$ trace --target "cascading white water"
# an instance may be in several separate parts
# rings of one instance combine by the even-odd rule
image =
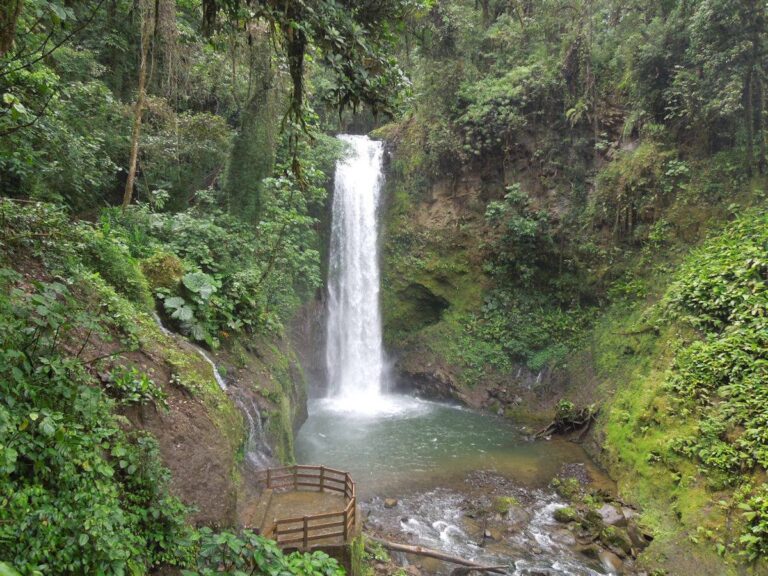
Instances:
[[[382,178],[383,145],[364,136],[343,135],[339,137],[351,147],[351,154],[337,165],[332,209],[326,361],[330,395],[336,405],[358,412],[375,411],[383,393],[386,368],[383,348],[379,296],[380,283],[378,249],[378,211]]]

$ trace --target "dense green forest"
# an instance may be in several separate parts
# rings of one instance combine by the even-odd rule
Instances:
[[[650,572],[688,574],[699,564],[711,573],[765,574],[768,551],[768,233],[765,117],[768,28],[765,4],[752,0],[383,0],[3,0],[0,14],[0,574],[142,574],[174,568],[185,574],[339,574],[343,568],[321,552],[284,554],[273,543],[237,526],[231,516],[210,517],[172,489],[171,457],[144,421],[153,412],[194,414],[227,449],[225,483],[239,490],[244,420],[194,352],[162,334],[151,314],[184,338],[246,370],[256,361],[278,385],[257,390],[271,410],[270,432],[283,462],[293,461],[292,424],[301,396],[292,389],[291,325],[322,298],[328,237],[328,197],[335,163],[345,152],[335,133],[358,131],[385,140],[389,155],[382,245],[384,337],[404,374],[439,376],[455,398],[468,398],[483,388],[502,390],[484,407],[514,418],[567,418],[585,406],[597,415],[588,442],[595,456],[618,482],[621,497],[638,505],[654,541],[641,559]]]

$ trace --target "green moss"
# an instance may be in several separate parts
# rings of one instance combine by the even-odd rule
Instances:
[[[206,412],[228,442],[232,450],[233,458],[241,445],[245,434],[245,428],[242,415],[216,381],[211,365],[190,348],[181,346],[172,338],[162,333],[152,317],[144,313],[134,311],[131,317],[131,325],[139,345],[157,358],[162,358],[171,370],[171,383],[186,390],[200,400],[206,408]]]
[[[287,397],[281,396],[277,409],[272,411],[268,415],[268,420],[267,431],[270,437],[277,456],[281,463],[286,464],[290,464],[295,463],[293,429],[293,421],[291,411],[291,404]]]
[[[511,508],[519,506],[519,501],[514,497],[504,496],[494,498],[493,506],[495,511],[503,515],[507,514]]]
[[[351,576],[369,576],[373,573],[373,569],[368,564],[368,556],[365,550],[366,542],[365,534],[361,534],[350,542],[349,546],[350,558],[350,572]]]
[[[246,379],[253,390],[266,401],[267,407],[264,414],[267,437],[277,457],[282,463],[289,464],[295,462],[294,447],[294,429],[304,413],[306,402],[306,381],[297,358],[288,341],[278,341],[265,336],[248,341],[251,349],[258,349],[258,353],[247,352],[243,343],[236,340],[229,343],[231,359],[236,361],[240,356],[249,371]]]
[[[672,439],[689,435],[696,428],[696,420],[690,416],[674,410],[665,385],[676,350],[689,333],[677,326],[669,326],[656,333],[642,330],[645,318],[643,306],[628,311],[622,306],[614,306],[597,325],[592,340],[590,359],[602,383],[599,396],[609,399],[604,405],[597,425],[604,449],[603,462],[617,480],[622,497],[637,504],[643,511],[642,522],[655,536],[652,546],[645,555],[649,557],[670,554],[681,546],[681,534],[694,533],[700,525],[711,525],[724,528],[727,521],[722,509],[711,504],[721,496],[709,491],[694,462],[675,453],[670,447]],[[699,544],[695,553],[713,563],[719,562],[713,545]],[[578,372],[578,360],[573,369]]]
[[[184,273],[183,265],[180,259],[174,254],[167,252],[158,252],[141,262],[141,269],[147,279],[152,290],[156,290],[159,288],[172,289],[178,286]]]
[[[149,310],[153,308],[154,302],[147,280],[144,276],[136,260],[131,257],[126,248],[111,238],[86,226],[82,226],[80,230],[82,241],[80,247],[82,263],[90,270],[96,272],[119,293],[123,295],[144,310]]]
[[[576,521],[578,518],[578,514],[576,510],[571,507],[567,506],[560,508],[556,509],[553,516],[556,521],[563,523],[568,523]]]

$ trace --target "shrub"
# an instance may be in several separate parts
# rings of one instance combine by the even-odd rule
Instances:
[[[667,319],[690,325],[701,333],[701,338],[683,346],[677,353],[665,387],[675,397],[679,412],[692,415],[696,425],[690,433],[671,442],[673,450],[699,462],[712,487],[741,485],[752,473],[761,478],[768,466],[768,370],[768,259],[765,248],[768,244],[768,214],[751,211],[729,225],[726,229],[690,255],[665,295],[660,307]],[[765,486],[740,505],[744,511],[746,522],[740,541],[747,555],[754,559],[768,550],[768,524],[766,510],[766,490]]]
[[[147,374],[134,367],[117,366],[111,370],[105,386],[106,390],[121,403],[128,404],[142,404],[153,402],[167,410],[167,395],[151,380]]]
[[[182,262],[177,256],[171,253],[161,251],[154,254],[141,262],[141,269],[152,290],[163,288],[172,290],[177,287],[184,273]]]
[[[97,273],[119,293],[146,310],[152,309],[155,304],[146,279],[136,261],[130,256],[125,248],[114,239],[86,225],[81,225],[81,253],[84,265]]]
[[[652,141],[642,144],[634,151],[621,154],[616,160],[610,163],[598,174],[596,195],[593,199],[592,209],[596,223],[611,227],[617,238],[631,240],[639,224],[655,222],[661,215],[662,209],[667,206],[674,194],[688,178],[688,166],[675,158],[675,153],[664,148]]]
[[[746,553],[751,560],[765,557],[768,553],[768,484],[763,484],[751,498],[739,505],[746,523],[746,529],[739,539],[740,544],[745,548]]]
[[[60,354],[60,343],[76,338],[92,327],[82,323],[93,315],[81,311],[66,287],[58,283],[37,283],[23,291],[15,287],[21,277],[5,270],[0,276],[0,391],[5,401],[0,406],[0,501],[2,505],[0,528],[0,556],[23,573],[62,574],[106,574],[143,573],[160,563],[184,563],[187,552],[184,507],[168,493],[168,472],[160,465],[155,441],[143,436],[128,435],[121,429],[111,411],[113,404],[92,381],[92,377],[79,358]]]
[[[238,534],[227,532],[215,533],[207,528],[201,528],[196,537],[199,548],[196,571],[183,570],[184,576],[207,576],[218,575],[233,576],[241,574],[279,574],[309,576],[343,576],[345,572],[336,561],[323,552],[283,554],[275,543],[255,534],[251,531],[245,530]]]
[[[729,325],[748,323],[765,315],[768,310],[768,254],[765,249],[768,244],[768,214],[751,212],[744,215],[732,224],[720,235],[692,253],[665,296],[664,310],[668,318],[683,319],[698,329],[709,331],[720,331]]]
[[[214,335],[217,328],[213,318],[213,309],[210,301],[213,294],[218,290],[219,286],[212,276],[202,272],[193,272],[186,274],[182,277],[180,296],[164,290],[159,292],[163,300],[165,311],[177,324],[183,333],[198,341],[202,341],[213,347],[217,344]]]

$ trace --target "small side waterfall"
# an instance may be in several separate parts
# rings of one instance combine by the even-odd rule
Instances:
[[[203,349],[196,345],[189,342],[189,345],[211,366],[215,380],[221,389],[225,391],[227,390],[227,385],[225,380],[219,371],[215,363]],[[175,334],[164,326],[160,317],[154,310],[150,313],[163,334],[170,337],[175,337]]]
[[[378,211],[382,178],[383,145],[366,137],[344,135],[339,137],[351,147],[351,155],[337,165],[335,176],[331,231],[326,361],[330,397],[337,403],[355,411],[372,410],[380,398],[385,387],[385,357],[382,345],[381,317],[379,299],[380,283],[378,245]]]
[[[248,431],[248,435],[245,447],[245,457],[247,461],[254,469],[258,470],[267,468],[275,464],[276,460],[266,438],[261,415],[258,405],[253,397],[244,397],[235,399],[237,404],[244,416]]]
[[[274,465],[275,459],[266,436],[260,409],[252,394],[237,387],[230,389],[215,363],[203,349],[188,342],[193,348],[212,368],[214,377],[217,383],[222,390],[229,393],[242,413],[247,427],[247,438],[245,448],[245,459],[256,471]],[[164,326],[160,316],[153,310],[151,314],[163,334],[171,338],[177,338],[176,334]]]

